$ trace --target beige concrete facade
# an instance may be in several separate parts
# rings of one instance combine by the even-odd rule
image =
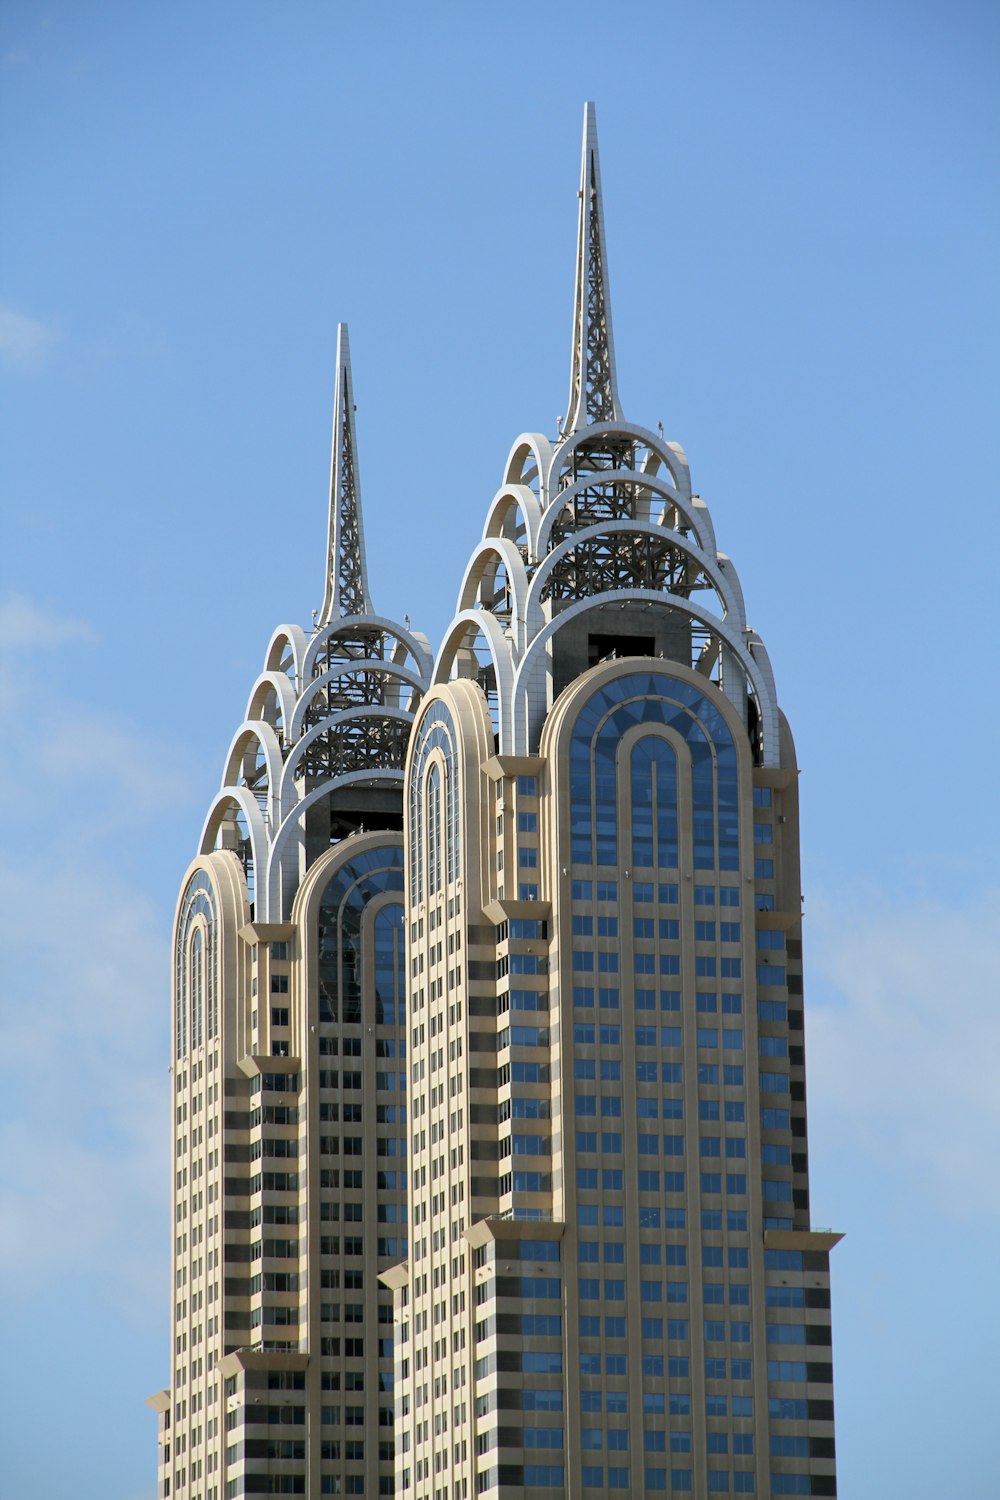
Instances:
[[[184,1500],[231,1500],[254,1494],[399,1496],[403,1500],[615,1495],[836,1495],[828,1254],[840,1235],[811,1226],[807,1148],[797,761],[765,648],[747,622],[741,585],[678,444],[626,419],[617,387],[595,118],[587,105],[582,155],[569,411],[555,438],[523,433],[512,445],[435,661],[422,637],[374,612],[367,587],[347,332],[340,334],[325,599],[311,634],[287,625],[273,635],[178,902],[173,971],[173,1352],[170,1384],[149,1401],[159,1417],[159,1495]]]

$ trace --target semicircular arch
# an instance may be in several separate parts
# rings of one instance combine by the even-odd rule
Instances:
[[[745,624],[742,593],[734,567],[721,568],[717,559],[711,557],[681,534],[652,522],[621,520],[600,522],[570,534],[549,553],[533,574],[528,590],[526,605],[528,640],[532,637],[540,622],[543,596],[554,574],[578,549],[606,537],[635,535],[646,537],[659,546],[665,544],[694,563],[708,581],[722,606],[722,618],[731,616],[741,629]]]
[[[487,612],[478,610],[463,610],[454,618],[442,643],[432,676],[432,685],[443,684],[455,678],[478,681],[487,698],[496,736],[502,753],[506,750],[510,733],[507,709],[514,680],[510,644],[499,621]],[[480,661],[476,648],[477,638],[482,639],[492,665],[492,684],[485,664]]]
[[[546,501],[546,487],[548,475],[552,462],[553,448],[547,437],[537,433],[523,433],[516,439],[509,452],[504,467],[503,485],[522,485],[536,492],[540,507],[544,509]]]
[[[641,425],[619,420],[591,424],[568,435],[553,451],[546,478],[546,492],[553,506],[561,500],[560,479],[575,451],[579,446],[596,445],[597,440],[603,437],[620,436],[639,444],[645,449],[655,453],[667,469],[678,492],[686,501],[691,497],[690,474],[685,453],[679,444],[670,443]]]
[[[528,580],[524,562],[516,545],[507,538],[493,537],[480,542],[475,549],[466,568],[459,593],[456,615],[480,609],[498,619],[513,631],[516,639],[520,634],[519,621],[523,620],[524,609],[528,593]],[[506,607],[498,610],[482,597],[481,590],[489,575],[491,560],[495,560],[506,571]],[[493,567],[494,581],[499,568]],[[494,591],[493,604],[499,595]]]
[[[512,700],[511,753],[520,754],[534,753],[530,747],[537,744],[546,715],[545,681],[548,668],[548,645],[555,633],[587,613],[607,605],[645,603],[675,611],[713,631],[734,656],[757,702],[760,719],[763,766],[780,765],[779,722],[775,690],[769,662],[759,660],[753,653],[748,631],[735,628],[730,621],[721,619],[700,609],[697,602],[644,589],[614,591],[581,599],[571,604],[546,623],[530,643],[522,659],[516,666]]]
[[[389,637],[403,646],[412,658],[418,675],[429,674],[431,664],[428,652],[421,640],[415,633],[387,617],[371,614],[337,619],[315,633],[309,643],[303,659],[303,680],[307,681],[316,673],[318,654],[340,634],[347,638],[356,637],[359,632],[376,632]]]
[[[281,739],[290,723],[295,705],[295,694],[290,680],[283,672],[266,671],[258,677],[251,691],[244,719],[269,723]],[[270,706],[272,715],[267,714]]]
[[[318,697],[337,684],[339,679],[361,675],[377,681],[381,679],[387,692],[394,695],[396,700],[385,705],[406,713],[413,712],[408,708],[401,708],[402,688],[408,688],[417,694],[423,690],[426,682],[416,672],[389,659],[377,658],[360,658],[355,660],[342,659],[333,669],[311,679],[295,706],[291,720],[290,739],[293,743],[303,732],[305,722]]]

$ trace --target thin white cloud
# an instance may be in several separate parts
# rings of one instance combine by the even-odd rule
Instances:
[[[152,1297],[155,1314],[163,1313],[166,1256],[167,1092],[166,1001],[167,945],[146,902],[103,870],[87,881],[82,870],[57,872],[40,863],[34,870],[0,865],[0,942],[10,961],[0,1012],[5,1043],[0,1065],[5,1103],[0,1113],[0,1275],[26,1292],[65,1274],[107,1282],[114,1298],[138,1319]]]
[[[108,677],[88,670],[94,637],[87,624],[46,614],[24,598],[9,598],[0,605],[0,701],[29,732],[0,736],[0,783],[14,790],[0,859],[0,946],[7,956],[0,1010],[0,1276],[29,1296],[62,1277],[99,1286],[102,1298],[138,1322],[157,1324],[165,1311],[168,1247],[168,968],[166,918],[121,870],[121,855],[141,847],[184,799],[184,781],[179,752],[110,717]],[[72,701],[53,689],[52,672],[37,670],[30,648],[63,644],[78,660],[62,673],[85,696]]]
[[[183,753],[158,739],[148,738],[114,713],[111,682],[105,670],[82,653],[76,682],[88,691],[89,700],[52,691],[45,674],[32,662],[32,656],[59,646],[87,647],[99,639],[90,623],[45,611],[23,595],[12,593],[0,600],[0,708],[8,722],[30,727],[30,735],[0,736],[0,772],[7,786],[18,788],[19,807],[39,805],[60,823],[63,849],[69,839],[82,849],[89,830],[106,843],[108,833],[139,815],[164,811],[184,800],[187,782]]]
[[[10,370],[35,373],[44,366],[52,349],[58,341],[58,333],[48,325],[17,312],[9,307],[0,305],[0,362]]]
[[[12,591],[0,599],[0,657],[15,650],[19,655],[26,651],[47,649],[72,641],[90,641],[95,639],[95,631],[87,622],[59,616],[41,609],[31,599]]]
[[[935,1212],[961,1220],[1000,1213],[1000,1183],[995,1170],[1000,1138],[1000,1095],[995,1082],[1000,1046],[1000,891],[976,892],[962,908],[929,901],[905,903],[874,890],[859,890],[810,903],[807,954],[807,1056],[812,1126],[869,1155],[889,1195],[898,1177],[922,1193]]]

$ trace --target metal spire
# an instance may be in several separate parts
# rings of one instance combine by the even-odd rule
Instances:
[[[356,469],[355,411],[347,324],[338,324],[334,423],[332,448],[326,594],[317,622],[320,627],[328,625],[335,617],[371,613],[364,545],[359,478]]]
[[[568,414],[562,432],[568,434],[590,423],[623,418],[616,380],[608,280],[595,107],[590,101],[585,104],[582,153],[573,340]]]

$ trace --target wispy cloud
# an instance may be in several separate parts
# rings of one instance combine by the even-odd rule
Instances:
[[[108,1302],[138,1320],[158,1319],[163,1310],[167,1246],[167,942],[164,917],[122,871],[122,854],[141,845],[182,799],[184,781],[178,752],[112,717],[108,679],[88,669],[95,635],[86,623],[53,616],[23,597],[9,597],[0,604],[0,698],[29,732],[0,737],[0,782],[18,791],[11,803],[5,848],[0,855],[0,944],[7,957],[0,1016],[0,1275],[29,1295],[65,1275],[99,1284]],[[62,689],[67,681],[83,685],[88,697],[69,698]],[[55,665],[39,654],[57,644],[65,649]]]
[[[18,312],[8,306],[0,305],[0,363],[12,370],[34,374],[44,366],[52,349],[58,341],[58,334],[54,328]]]
[[[94,879],[41,867],[29,871],[0,866],[0,940],[7,955],[24,955],[10,964],[2,1007],[5,1042],[0,1071],[4,1086],[0,1120],[0,1262],[4,1279],[27,1292],[65,1274],[106,1282],[115,1300],[138,1318],[151,1297],[158,1313],[165,1283],[166,1081],[166,943],[146,903],[101,869]]]
[[[850,1146],[859,1147],[879,1164],[888,1194],[898,1171],[936,1210],[959,1220],[1000,1213],[1000,1185],[996,1173],[996,1153],[1000,1130],[1000,1099],[995,1076],[1000,1042],[1000,890],[977,893],[962,907],[927,901],[906,903],[876,891],[862,889],[810,904],[808,959],[812,1004],[807,1013],[811,1115]]]
[[[0,599],[0,656],[24,649],[46,649],[72,641],[90,641],[96,638],[93,629],[87,622],[58,616],[40,608],[28,598],[12,591]]]

